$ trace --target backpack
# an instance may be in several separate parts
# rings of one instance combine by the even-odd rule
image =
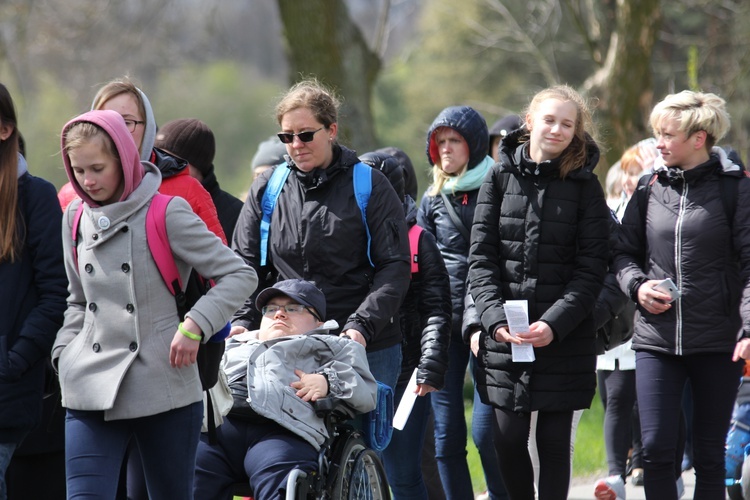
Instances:
[[[272,214],[281,191],[291,171],[287,163],[282,163],[275,168],[268,182],[261,201],[262,218],[260,225],[260,266],[267,266],[268,242]],[[360,210],[367,238],[367,256],[371,266],[376,267],[372,261],[370,252],[371,242],[371,235],[367,222],[366,211],[372,188],[372,168],[358,161],[353,167],[353,185],[355,197]]]
[[[184,290],[171,250],[166,230],[166,208],[173,197],[157,193],[153,198],[147,212],[146,221],[146,232],[149,249],[162,278],[170,292],[174,297],[180,322],[184,320],[185,315],[191,308],[214,284],[212,280],[206,280],[193,269]],[[215,385],[218,380],[220,364],[224,351],[224,340],[229,332],[230,326],[228,323],[223,329],[215,333],[209,341],[205,343],[201,342],[198,353],[197,362],[202,388],[206,391]],[[83,203],[81,203],[75,212],[72,227],[73,253],[77,269],[77,244],[79,223],[83,212]]]

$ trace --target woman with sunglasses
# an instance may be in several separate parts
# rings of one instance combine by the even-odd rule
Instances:
[[[235,229],[232,246],[259,274],[262,289],[279,280],[299,278],[314,282],[328,298],[329,318],[338,321],[340,334],[348,336],[366,347],[371,371],[377,380],[395,388],[401,365],[401,332],[396,315],[410,283],[409,247],[403,209],[395,192],[382,172],[370,169],[372,185],[363,223],[363,213],[355,198],[353,185],[354,165],[359,162],[355,152],[337,143],[337,99],[315,80],[304,80],[292,87],[276,106],[276,117],[281,129],[279,137],[287,149],[286,162],[266,171],[253,183]],[[290,169],[271,214],[267,245],[267,263],[261,266],[261,204],[270,179],[276,169]],[[253,303],[255,297],[251,297],[235,316],[233,333],[257,329],[261,318]]]

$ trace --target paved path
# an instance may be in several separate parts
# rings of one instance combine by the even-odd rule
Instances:
[[[590,500],[594,499],[594,484],[596,480],[582,482],[574,478],[573,485],[570,490],[568,500]],[[682,500],[688,500],[693,498],[695,480],[694,471],[690,470],[683,473],[683,479],[685,486],[685,493]],[[645,496],[643,487],[638,487],[628,483],[626,487],[627,500],[645,500]]]

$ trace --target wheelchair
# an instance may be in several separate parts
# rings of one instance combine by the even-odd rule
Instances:
[[[323,398],[314,404],[317,415],[324,419],[329,436],[319,450],[317,470],[310,472],[306,472],[299,469],[292,470],[288,477],[286,487],[286,500],[390,500],[391,498],[384,467],[377,453],[367,446],[361,431],[354,426],[352,422],[354,415],[345,404],[334,398]],[[234,496],[253,496],[246,482],[234,486]]]

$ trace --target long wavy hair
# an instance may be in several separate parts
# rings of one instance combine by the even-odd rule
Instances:
[[[535,113],[541,103],[548,99],[557,99],[564,102],[572,102],[578,111],[573,139],[566,149],[560,154],[560,177],[564,178],[575,169],[585,164],[587,157],[587,145],[589,141],[593,142],[595,136],[594,125],[589,105],[579,93],[571,87],[566,85],[556,85],[540,91],[534,96],[525,113],[528,124],[529,117]],[[528,133],[520,140],[527,141],[530,134]]]
[[[0,128],[11,127],[13,132],[4,140],[0,140],[0,262],[8,261],[13,262],[19,254],[21,242],[20,223],[18,216],[18,153],[19,149],[16,110],[10,94],[6,86],[0,83]]]

